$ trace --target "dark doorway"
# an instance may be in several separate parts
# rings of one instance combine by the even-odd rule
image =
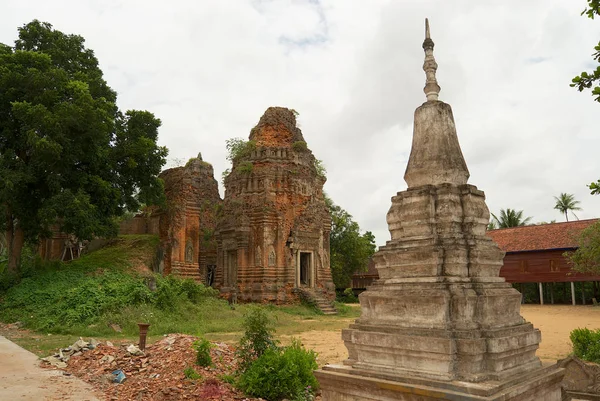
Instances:
[[[213,286],[215,277],[216,269],[216,265],[207,265],[206,280],[206,285],[209,286]]]
[[[309,286],[311,283],[311,264],[312,266],[311,260],[312,254],[309,252],[300,252],[300,284],[304,286]]]

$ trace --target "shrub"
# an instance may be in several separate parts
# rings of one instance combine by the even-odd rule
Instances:
[[[210,355],[210,349],[212,348],[212,344],[208,340],[204,339],[200,339],[195,341],[192,346],[196,352],[196,364],[203,367],[207,367],[212,365],[212,359]]]
[[[318,383],[312,372],[317,368],[315,351],[303,349],[298,340],[294,339],[291,346],[280,349],[269,348],[257,359],[250,366],[241,376],[239,380],[239,387],[248,395],[264,398],[269,401],[277,401],[285,398],[292,399],[310,399],[318,387]]]
[[[573,345],[573,351],[576,356],[584,360],[597,363],[600,363],[600,329],[592,331],[586,328],[579,328],[572,331],[570,335],[570,338]]]
[[[184,370],[184,375],[187,379],[194,380],[198,380],[202,378],[202,376],[198,373],[196,372],[194,368],[190,367],[186,367]]]
[[[340,290],[336,290],[336,299],[338,302],[351,303],[358,303],[358,297],[354,295],[352,288],[347,288],[342,291],[341,293]]]
[[[256,142],[251,140],[250,141],[246,141],[241,138],[231,138],[226,140],[226,148],[228,152],[227,159],[232,162],[237,159],[243,157],[249,156],[252,151],[256,149]]]
[[[297,141],[292,144],[293,151],[294,150],[298,152],[306,151],[308,149],[307,147],[307,143],[304,141]]]
[[[240,340],[236,353],[239,360],[239,370],[244,373],[255,359],[260,357],[265,352],[270,349],[277,349],[277,345],[273,337],[274,330],[273,323],[266,311],[259,307],[253,307],[244,317],[244,327],[246,328],[244,334]]]
[[[239,173],[245,174],[249,174],[252,173],[253,169],[253,163],[248,161],[244,161],[240,162],[236,169]]]

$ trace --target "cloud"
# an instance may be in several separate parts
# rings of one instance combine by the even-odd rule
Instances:
[[[11,43],[17,36],[16,28],[35,18],[47,21],[63,32],[81,34],[96,54],[108,82],[118,93],[121,109],[149,109],[163,121],[159,141],[170,149],[170,158],[186,160],[199,152],[214,165],[217,178],[226,167],[225,139],[246,136],[268,106],[288,106],[298,111],[303,133],[313,153],[327,164],[328,180],[325,187],[332,199],[354,216],[364,230],[374,231],[379,245],[390,239],[385,218],[393,194],[406,188],[403,177],[410,150],[414,109],[425,101],[423,63],[424,17],[430,17],[442,99],[453,107],[459,138],[471,175],[470,182],[486,192],[489,209],[497,213],[502,208],[521,209],[535,221],[563,220],[553,208],[555,196],[562,192],[574,193],[583,208],[579,218],[600,217],[600,197],[591,196],[585,185],[600,178],[597,126],[598,103],[568,86],[571,78],[586,69],[595,68],[590,56],[600,37],[600,23],[580,16],[581,7],[568,0],[496,1],[416,1],[303,0],[173,1],[110,0],[105,2],[64,0],[51,2],[6,0],[0,19],[0,42]]]

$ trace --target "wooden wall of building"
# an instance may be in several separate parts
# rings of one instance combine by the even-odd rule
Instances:
[[[507,282],[514,283],[527,283],[570,282],[593,281],[600,281],[600,275],[583,274],[572,271],[571,266],[563,255],[566,250],[554,250],[519,252],[513,252],[507,253],[504,259],[504,264],[500,271],[500,276],[505,278]]]

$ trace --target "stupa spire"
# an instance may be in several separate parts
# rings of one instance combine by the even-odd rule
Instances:
[[[429,20],[426,17],[425,22],[425,39],[423,43],[423,48],[425,52],[425,59],[423,69],[426,74],[426,84],[424,88],[424,92],[426,95],[428,101],[434,101],[438,100],[438,96],[441,89],[437,82],[436,75],[436,71],[438,66],[433,55],[434,43],[430,36]]]

